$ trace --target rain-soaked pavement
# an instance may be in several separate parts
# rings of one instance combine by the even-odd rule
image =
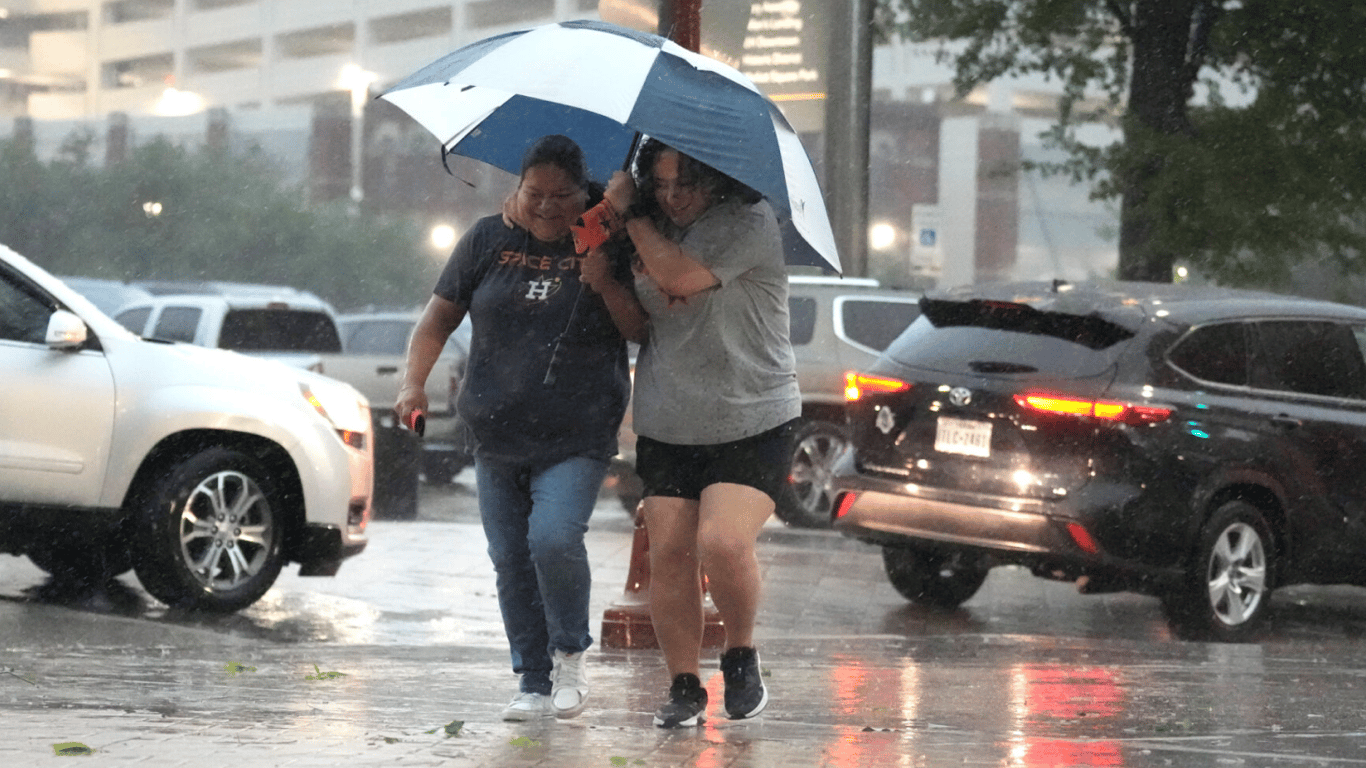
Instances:
[[[1366,765],[1366,589],[1298,589],[1276,594],[1271,628],[1257,644],[1225,645],[1180,642],[1170,637],[1154,599],[1130,595],[1080,596],[1069,585],[1043,582],[1018,571],[1000,569],[962,610],[938,613],[909,606],[885,582],[876,550],[831,534],[769,526],[761,549],[767,592],[757,632],[773,703],[754,721],[728,722],[719,710],[720,679],[710,670],[711,720],[705,728],[668,733],[648,721],[667,683],[657,651],[594,648],[590,653],[591,707],[576,720],[527,724],[502,723],[496,715],[513,690],[481,531],[473,519],[470,488],[459,484],[425,493],[421,521],[374,523],[371,548],[330,579],[301,579],[290,569],[260,603],[228,618],[176,615],[153,603],[128,575],[102,594],[74,594],[56,587],[24,559],[0,556],[0,767],[49,764],[56,745],[75,742],[95,750],[94,764],[169,766],[341,765],[743,767],[833,766],[1243,766]],[[632,541],[631,522],[612,500],[603,500],[588,541],[595,569],[594,616],[623,595]]]

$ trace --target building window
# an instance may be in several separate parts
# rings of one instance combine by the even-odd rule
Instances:
[[[6,18],[0,21],[0,49],[28,48],[32,33],[47,31],[68,31],[88,29],[88,13],[82,11],[69,13],[57,13],[37,15],[20,15],[12,13]]]
[[[475,0],[467,4],[466,11],[469,27],[474,28],[497,26],[529,22],[543,19],[554,16],[555,0],[524,0],[514,3],[503,0]]]
[[[258,39],[245,40],[191,49],[187,50],[187,62],[191,71],[197,73],[211,73],[260,68],[262,54],[262,42]]]
[[[168,19],[174,17],[175,7],[175,0],[118,0],[104,4],[104,17],[107,23],[115,24],[154,20]]]
[[[345,23],[279,35],[276,39],[277,47],[282,58],[305,58],[341,54],[348,54],[352,51],[355,40],[355,25],[350,23]]]
[[[159,55],[106,63],[102,69],[104,88],[133,88],[162,85],[170,81],[174,74],[173,54],[168,53]]]
[[[215,10],[221,8],[252,3],[257,0],[194,0],[194,6],[195,10]]]
[[[376,18],[370,21],[369,28],[370,40],[377,44],[397,43],[415,39],[445,35],[452,30],[453,24],[451,7],[446,6],[397,15]]]

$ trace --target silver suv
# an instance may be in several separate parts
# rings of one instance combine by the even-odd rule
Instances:
[[[323,374],[349,382],[367,396],[381,430],[394,422],[392,411],[406,365],[407,344],[422,313],[419,309],[403,311],[373,311],[339,315],[337,319],[345,355],[326,361]],[[455,402],[467,362],[471,336],[471,324],[467,319],[449,337],[426,383],[428,406],[425,435],[421,443],[420,469],[427,482],[439,485],[449,484],[455,476],[473,461],[456,433]]]
[[[832,498],[830,486],[835,464],[848,443],[844,412],[845,372],[869,366],[919,314],[920,293],[882,288],[876,280],[865,278],[835,278],[795,276],[789,278],[790,336],[796,356],[798,379],[803,401],[803,425],[795,436],[787,489],[777,503],[777,516],[789,525],[800,527],[829,527]]]
[[[230,352],[139,338],[53,276],[0,245],[0,369],[5,371],[5,395],[0,404],[0,553],[24,555],[54,576],[75,581],[105,580],[133,568],[141,584],[154,598],[180,608],[230,612],[252,604],[271,587],[285,562],[300,562],[300,575],[334,575],[344,559],[365,549],[373,480],[372,436],[368,404],[355,388],[309,372]]]

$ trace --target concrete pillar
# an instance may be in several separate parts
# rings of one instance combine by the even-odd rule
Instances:
[[[333,200],[348,197],[350,184],[350,137],[351,121],[349,111],[350,94],[338,92],[315,101],[309,143],[309,159],[310,199],[316,202]]]
[[[981,118],[977,140],[978,146],[975,262],[977,282],[1005,281],[1012,278],[1017,256],[1019,236],[1019,188],[1021,153],[1017,121],[1013,116],[989,113]]]
[[[119,112],[109,113],[106,133],[105,156],[105,166],[109,167],[120,163],[127,159],[130,150],[131,134],[130,122],[127,113]]]
[[[206,135],[206,145],[211,149],[217,151],[226,151],[230,145],[230,117],[225,107],[214,107],[207,112]]]

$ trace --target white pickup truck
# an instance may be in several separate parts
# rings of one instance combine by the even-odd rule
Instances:
[[[181,342],[206,347],[227,349],[309,370],[352,385],[364,395],[378,394],[374,382],[378,370],[393,368],[393,360],[377,361],[367,355],[353,356],[344,351],[336,314],[327,302],[311,293],[284,286],[210,282],[192,284],[139,282],[155,295],[120,307],[114,319],[144,338]],[[370,403],[374,438],[374,513],[376,518],[413,519],[417,516],[421,447],[417,437],[394,422],[391,413],[394,394]],[[444,403],[449,397],[435,388],[436,401]]]
[[[11,250],[0,246],[0,371],[4,371],[4,397],[0,401],[0,553],[24,555],[55,576],[80,581],[104,580],[133,568],[148,593],[172,607],[229,612],[252,604],[271,587],[285,562],[300,562],[300,575],[334,575],[344,559],[365,549],[373,480],[371,419],[364,397],[354,388],[308,371],[233,353],[141,338],[125,329],[68,286]]]

